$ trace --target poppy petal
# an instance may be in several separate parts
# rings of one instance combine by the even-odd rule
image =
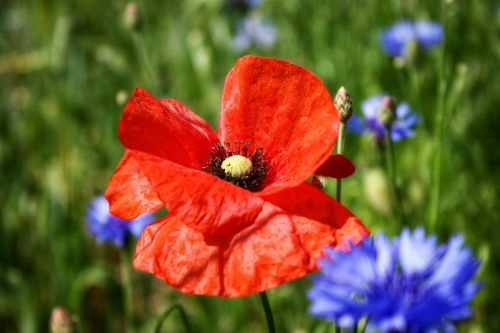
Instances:
[[[355,171],[355,167],[353,163],[349,159],[344,156],[340,154],[336,154],[330,156],[315,172],[316,175],[340,179],[346,178],[352,175]]]
[[[138,242],[134,262],[135,268],[150,272],[184,293],[236,297],[248,295],[272,288],[282,283],[301,277],[309,272],[308,267],[309,257],[302,248],[291,221],[285,213],[271,204],[266,204],[253,225],[236,234],[227,246],[208,245],[202,234],[183,223],[175,215],[171,215],[146,228]]]
[[[324,251],[327,246],[344,249],[348,248],[351,243],[357,244],[369,235],[369,231],[354,217],[348,218],[340,228],[335,228],[330,225],[321,222],[296,215],[291,217],[294,223],[294,226],[304,249],[309,255],[310,259],[308,269],[312,271],[318,270],[318,259],[324,255]]]
[[[369,232],[358,219],[352,213],[339,203],[311,184],[304,183],[296,187],[286,190],[264,197],[265,200],[277,206],[293,216],[293,220],[298,234],[305,249],[311,255],[311,269],[315,268],[317,263],[316,260],[321,255],[323,250],[326,245],[344,246],[347,242],[351,241],[357,243],[369,235]]]
[[[164,159],[145,153],[137,151],[131,151],[141,170],[148,179],[152,187],[168,209],[192,228],[197,230],[206,235],[221,236],[230,236],[239,230],[254,222],[255,218],[261,210],[264,202],[260,197],[248,191],[200,170],[188,168]]]
[[[293,223],[287,213],[273,205],[266,203],[256,219],[254,224],[238,233],[233,239],[226,253],[224,268],[224,291],[227,296],[241,296],[259,292],[275,287],[285,282],[293,280],[303,276],[310,272],[309,266],[310,256],[304,249]]]
[[[142,214],[155,211],[164,205],[152,189],[149,181],[140,170],[130,151],[126,151],[110,180],[108,187],[105,194],[106,198],[110,204],[110,211],[113,215],[127,220],[131,220]]]
[[[302,67],[279,60],[250,56],[245,56],[239,60],[226,78],[223,91],[219,134],[222,142],[230,143],[249,140],[251,148],[262,148],[271,168],[266,185],[262,193],[271,193],[289,187],[298,185],[307,179],[329,156],[337,135],[339,119],[338,113],[326,88],[319,78]]]
[[[137,244],[133,267],[151,273],[164,280],[170,285],[186,293],[197,294],[218,295],[221,291],[219,276],[218,253],[218,247],[206,245],[202,234],[182,223],[175,215],[169,214],[168,216],[146,227],[143,232]]]
[[[123,112],[119,127],[119,136],[121,141],[126,148],[145,152],[171,161],[178,164],[188,167],[200,169],[209,156],[209,151],[214,144],[219,142],[217,135],[207,122],[195,114],[179,101],[170,99],[160,100],[139,88],[134,91]]]

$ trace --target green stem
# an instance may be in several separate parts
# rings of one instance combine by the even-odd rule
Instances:
[[[120,251],[121,257],[121,274],[122,282],[123,304],[124,315],[127,329],[127,332],[134,332],[134,325],[133,302],[133,290],[132,275],[130,261],[129,248],[127,243]]]
[[[361,333],[365,333],[365,331],[366,331],[369,319],[370,318],[366,318],[365,322],[364,323],[362,328]]]
[[[397,178],[396,158],[395,153],[394,143],[391,137],[391,130],[390,126],[386,126],[386,140],[388,148],[386,152],[387,156],[387,167],[391,186],[391,190],[393,201],[393,207],[394,213],[399,222],[405,224],[406,220],[404,210],[402,196],[400,189],[398,185]]]
[[[444,143],[444,137],[445,115],[447,107],[446,98],[448,87],[447,88],[446,57],[446,45],[442,45],[441,52],[439,59],[437,69],[439,73],[439,79],[435,121],[437,129],[435,132],[435,136],[434,157],[431,169],[432,181],[429,210],[429,232],[436,232],[439,214],[442,166],[442,158]],[[444,8],[443,4],[441,10],[443,16],[442,23],[446,30],[447,25],[447,12]]]
[[[337,152],[338,154],[342,154],[344,149],[345,141],[345,135],[346,125],[345,123],[341,121],[339,127],[338,139],[337,144]],[[336,180],[336,199],[340,204],[341,200],[342,181],[340,178]]]
[[[190,333],[192,332],[188,317],[185,311],[181,305],[179,304],[175,304],[172,306],[166,311],[164,313],[160,318],[155,328],[155,333],[160,333],[163,325],[165,321],[174,310],[176,310],[179,312],[181,320],[183,323],[186,332]]]
[[[441,183],[440,179],[441,175],[441,165],[443,141],[443,116],[444,108],[442,104],[444,104],[444,97],[439,96],[439,103],[437,119],[437,143],[435,144],[434,159],[432,166],[432,180],[433,184],[431,192],[430,214],[429,219],[429,226],[430,232],[436,232],[437,222],[438,217],[439,213],[440,197],[440,191]]]
[[[339,154],[343,154],[343,152],[345,144],[345,138],[346,126],[345,122],[340,121],[338,136],[337,147],[337,153]]]
[[[420,99],[421,94],[420,73],[419,69],[417,67],[417,62],[416,64],[417,59],[413,58],[415,59],[409,59],[409,63],[407,67],[408,69],[408,74],[409,74],[412,87],[412,91],[414,92],[414,96],[418,99]]]
[[[336,199],[340,204],[341,202],[341,197],[342,183],[340,178],[336,180]]]
[[[342,121],[341,120],[339,127],[338,137],[337,142],[337,154],[342,154],[344,149],[345,141],[345,137],[346,123]],[[338,178],[336,181],[336,199],[340,204],[341,202],[342,180],[342,179]],[[336,333],[340,333],[341,332],[341,328],[336,324],[335,325],[335,331]]]
[[[269,333],[276,333],[275,323],[274,320],[272,310],[269,302],[268,297],[265,291],[259,293],[260,298],[265,315],[268,329]]]
[[[140,60],[140,62],[143,66],[145,77],[146,82],[149,87],[156,91],[158,87],[155,77],[155,71],[147,49],[142,33],[133,31],[133,40],[137,55]]]

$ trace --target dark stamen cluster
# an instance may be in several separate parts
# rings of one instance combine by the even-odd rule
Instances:
[[[250,191],[256,192],[260,190],[265,180],[269,166],[264,157],[264,152],[262,148],[258,148],[251,152],[249,150],[250,141],[239,141],[235,143],[234,148],[228,143],[224,145],[220,144],[216,144],[211,148],[209,161],[202,167],[202,170]],[[247,174],[237,177],[232,176],[224,171],[221,166],[225,159],[234,155],[239,155],[247,157],[252,163],[252,168]]]

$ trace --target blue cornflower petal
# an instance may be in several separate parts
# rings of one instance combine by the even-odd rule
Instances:
[[[403,102],[399,104],[396,109],[396,115],[398,119],[404,119],[407,117],[412,115],[411,109],[408,103],[404,102]]]
[[[381,32],[381,43],[383,47],[387,53],[393,56],[402,57],[406,56],[408,46],[415,38],[415,31],[414,26],[412,22],[407,20],[396,22],[396,23],[387,29]]]
[[[354,133],[360,135],[371,133],[375,135],[380,140],[384,139],[386,131],[384,124],[380,121],[380,114],[382,107],[382,102],[385,95],[381,94],[370,97],[361,103],[361,109],[363,114],[363,118],[355,114],[352,115],[348,123],[348,129]],[[396,118],[391,127],[391,138],[393,141],[397,141],[414,136],[415,133],[414,128],[420,121],[419,115],[413,113],[410,107],[405,101],[396,106]]]
[[[427,237],[423,228],[418,228],[412,233],[408,230],[404,230],[399,239],[399,262],[404,273],[409,276],[419,273],[427,273],[427,270],[431,268],[435,261],[440,259],[436,254],[444,252],[437,247],[437,240],[435,236]]]
[[[363,101],[361,105],[361,108],[365,118],[378,118],[379,116],[382,103],[382,98],[383,100],[384,95],[380,94],[381,95],[376,95],[369,98]]]
[[[348,130],[354,133],[359,135],[363,135],[364,134],[366,130],[366,126],[364,118],[361,117],[355,114],[352,114],[348,121],[347,126]]]
[[[273,46],[277,40],[278,34],[273,25],[259,16],[252,16],[250,17],[246,17],[241,21],[240,21],[237,34],[233,40],[232,47],[238,51],[244,51],[254,45],[261,48],[269,48]]]
[[[386,237],[383,233],[374,239],[375,247],[378,251],[375,260],[376,268],[378,277],[385,283],[389,280],[393,273],[396,268],[397,263],[396,258],[397,249]]]
[[[143,229],[157,219],[154,213],[148,213],[140,216],[130,222],[128,222],[128,229],[131,234],[135,237],[137,238],[141,236]]]
[[[442,25],[437,22],[430,22],[421,20],[414,23],[408,20],[402,20],[397,22],[388,28],[383,30],[380,35],[380,40],[383,48],[388,54],[397,57],[407,57],[410,44],[415,43],[423,49],[425,50],[440,43],[443,39],[444,34]]]
[[[321,273],[313,278],[313,286],[307,294],[312,303],[310,310],[312,315],[335,321],[340,327],[351,328],[363,317],[368,317],[368,329],[383,332],[397,331],[418,332],[436,332],[440,330],[453,333],[454,327],[452,321],[464,319],[471,315],[470,302],[480,288],[480,284],[474,279],[479,267],[479,262],[468,248],[463,246],[463,236],[455,236],[446,244],[439,245],[435,236],[427,236],[422,228],[418,228],[414,231],[404,230],[401,236],[391,241],[381,234],[372,239],[366,239],[360,244],[351,248],[350,253],[327,248],[327,256],[321,260]]]
[[[418,41],[421,46],[425,49],[427,49],[442,42],[444,34],[442,24],[435,22],[419,21],[415,23],[415,34]]]
[[[114,216],[110,213],[108,202],[104,196],[99,196],[92,201],[88,208],[86,216],[87,224],[90,231],[99,243],[110,242],[121,247],[124,243],[129,233],[136,237],[139,237],[144,227],[151,223],[156,219],[154,214],[152,213],[142,215],[131,221],[124,220]]]
[[[261,0],[245,0],[245,2],[249,7],[253,8],[257,8],[257,7],[261,6]]]

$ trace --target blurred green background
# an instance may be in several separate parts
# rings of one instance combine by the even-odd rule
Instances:
[[[500,243],[495,241],[500,232],[499,217],[500,151],[499,147],[500,109],[500,4],[496,1],[459,0],[453,1],[336,1],[264,0],[253,14],[268,18],[279,32],[276,44],[267,50],[254,47],[242,53],[230,48],[242,12],[226,8],[223,1],[194,0],[174,1],[137,1],[143,25],[135,30],[124,24],[125,1],[72,0],[1,0],[0,5],[0,332],[47,332],[51,309],[60,305],[70,310],[81,332],[125,332],[124,308],[120,251],[111,245],[98,245],[87,231],[84,216],[89,200],[104,191],[123,150],[117,137],[117,127],[124,101],[135,86],[143,87],[158,97],[177,98],[216,126],[224,76],[243,53],[277,57],[305,66],[323,80],[333,95],[342,84],[350,91],[357,111],[363,99],[384,91],[406,102],[423,118],[415,137],[396,144],[398,172],[411,227],[422,225],[445,241],[455,232],[466,234],[466,242],[483,261],[480,276],[485,285],[474,302],[474,317],[458,326],[461,332],[499,332]],[[133,272],[135,327],[138,332],[151,332],[159,316],[175,302],[182,302],[196,332],[264,332],[265,323],[257,296],[231,300],[183,295],[143,272]],[[357,164],[357,174],[344,182],[343,202],[375,232],[382,230],[394,236],[403,228],[390,216],[387,181],[379,162],[380,152],[372,138],[348,135],[345,154]],[[427,53],[416,66],[403,66],[384,53],[379,43],[379,31],[401,18],[438,20],[445,26],[445,42]],[[310,280],[306,278],[271,290],[270,296],[280,330],[284,332],[322,332],[332,326],[308,317],[306,293]],[[172,314],[165,323],[163,332],[184,332],[178,314]],[[334,194],[333,181],[326,189]]]

